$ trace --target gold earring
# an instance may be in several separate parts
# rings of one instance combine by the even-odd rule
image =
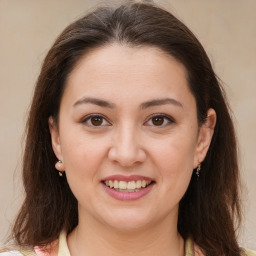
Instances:
[[[198,177],[199,179],[201,167],[201,163],[200,162],[196,170],[197,179]]]
[[[55,167],[58,171],[59,172],[59,176],[63,176],[63,174],[64,170],[60,170],[63,168],[63,164],[62,166],[63,162],[61,160],[57,160],[59,161],[55,164]]]

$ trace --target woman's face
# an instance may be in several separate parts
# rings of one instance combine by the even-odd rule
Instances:
[[[191,178],[192,172],[205,157],[212,135],[212,127],[215,121],[215,114],[213,110],[208,111],[208,120],[205,125],[199,127],[197,121],[196,101],[189,89],[184,66],[159,49],[151,47],[131,47],[115,44],[96,49],[83,56],[68,78],[66,88],[61,101],[58,128],[50,118],[49,122],[52,138],[53,148],[58,159],[62,160],[68,182],[71,189],[78,201],[79,221],[90,220],[115,229],[128,230],[143,227],[149,227],[158,223],[177,222],[178,205],[188,186]]]

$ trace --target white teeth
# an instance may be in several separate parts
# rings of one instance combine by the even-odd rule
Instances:
[[[127,182],[123,181],[119,181],[119,187],[117,188],[121,189],[125,189],[123,190],[127,189]]]
[[[127,187],[127,189],[131,190],[136,189],[136,185],[135,181],[129,181]]]
[[[108,181],[104,181],[105,185],[111,188],[113,188],[117,190],[125,190],[129,192],[137,191],[139,189],[144,188],[151,183],[151,181],[141,180],[125,182],[127,181],[110,180],[106,180]]]
[[[139,188],[137,189],[141,188],[141,180],[137,180],[136,183],[136,188]]]
[[[114,186],[113,181],[109,180],[109,185],[105,184],[111,188],[115,187]]]
[[[116,180],[114,180],[114,188],[117,189],[119,188],[119,182]]]

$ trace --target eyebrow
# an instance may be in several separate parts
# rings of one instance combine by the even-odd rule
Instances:
[[[115,107],[115,104],[111,103],[110,103],[107,101],[101,99],[88,97],[84,97],[86,98],[83,98],[79,100],[74,103],[73,107],[75,107],[82,104],[89,104],[87,103],[97,105],[102,107],[113,108]]]
[[[96,98],[89,97],[85,97],[75,102],[73,106],[74,107],[84,104],[92,104],[97,105],[101,107],[111,108],[115,108],[117,106],[113,103],[111,103],[105,100],[100,99]],[[174,99],[170,98],[165,98],[163,99],[156,99],[142,103],[140,106],[141,109],[145,109],[151,107],[169,104],[172,104],[179,107],[183,107],[183,105],[178,101]]]
[[[157,106],[161,105],[172,104],[176,106],[184,108],[183,107],[183,105],[178,101],[174,99],[170,98],[165,98],[163,99],[157,99],[146,102],[141,104],[141,108],[144,109],[150,107]]]

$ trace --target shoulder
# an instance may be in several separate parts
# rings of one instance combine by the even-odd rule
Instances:
[[[37,246],[33,248],[23,248],[18,246],[8,247],[4,249],[0,249],[0,256],[56,256],[58,255],[59,247],[59,238],[51,243],[43,247]],[[64,232],[62,232],[60,236],[60,239],[62,236],[62,243],[64,243],[65,245],[66,233]],[[61,254],[60,252],[60,255],[66,255],[70,256],[70,254]]]
[[[1,256],[22,256],[24,255],[20,252],[16,250],[12,250],[14,251],[1,252],[0,255]]]
[[[245,256],[256,256],[256,252],[251,250],[245,250]]]
[[[16,249],[18,250],[14,250],[0,251],[0,256],[39,256],[32,250],[28,250]]]

